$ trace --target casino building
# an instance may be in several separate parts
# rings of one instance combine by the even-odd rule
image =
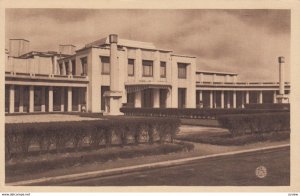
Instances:
[[[253,82],[249,83],[239,82],[237,73],[201,71],[196,68],[196,57],[184,55],[175,54],[170,50],[156,48],[152,43],[142,42],[123,39],[119,39],[117,35],[113,34],[107,37],[87,44],[83,48],[76,50],[75,45],[59,45],[59,51],[40,52],[36,51],[29,51],[29,41],[24,39],[9,39],[9,50],[5,50],[5,113],[63,112],[104,112],[110,115],[119,115],[121,107],[180,108],[243,108],[246,103],[266,103],[287,102],[290,91],[290,84],[283,81],[284,63],[281,57],[280,62],[280,83],[268,82]]]

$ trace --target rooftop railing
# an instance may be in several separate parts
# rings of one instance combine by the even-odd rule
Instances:
[[[48,74],[41,74],[27,73],[11,72],[7,72],[6,70],[5,75],[6,77],[23,78],[43,79],[60,80],[73,80],[86,81],[88,78],[88,76],[78,75],[66,75]]]
[[[219,86],[245,86],[245,85],[251,86],[255,86],[272,85],[279,85],[279,82],[206,82],[208,81],[202,82],[196,81],[197,85],[202,85]],[[285,82],[285,85],[290,85],[290,82]]]

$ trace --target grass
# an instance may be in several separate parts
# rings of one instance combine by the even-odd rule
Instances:
[[[220,127],[220,125],[217,120],[213,119],[183,119],[182,117],[181,122],[181,124],[186,125],[202,126],[213,127]]]
[[[238,136],[233,136],[229,133],[215,133],[205,134],[201,133],[195,134],[182,135],[178,136],[177,137],[176,139],[184,141],[187,141],[199,143],[205,143],[215,145],[233,146],[234,145],[242,145],[259,142],[268,141],[279,141],[286,140],[290,138],[290,132],[288,131],[285,131],[281,132],[277,132],[258,134],[250,134]]]
[[[156,143],[152,145],[148,144],[144,144],[127,146],[123,148],[119,147],[103,148],[91,151],[83,152],[62,153],[58,154],[47,154],[31,156],[32,157],[14,159],[6,162],[5,167],[5,171],[7,176],[13,176],[29,174],[43,172],[51,170],[58,168],[66,168],[79,165],[96,162],[106,162],[121,159],[154,155],[158,155],[165,154],[182,151],[190,151],[195,147],[191,144],[183,142],[178,142],[176,143],[168,143],[160,144]]]

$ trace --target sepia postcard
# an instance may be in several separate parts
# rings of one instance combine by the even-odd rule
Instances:
[[[300,1],[224,1],[109,1],[6,1],[1,2],[1,74],[2,89],[1,149],[1,192],[117,192],[121,191],[144,192],[152,191],[221,192],[299,192],[299,111],[299,62],[300,26],[298,21]]]

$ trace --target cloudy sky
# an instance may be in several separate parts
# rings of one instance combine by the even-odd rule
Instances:
[[[289,69],[290,51],[290,12],[286,10],[118,10],[58,9],[6,9],[6,47],[9,38],[24,38],[29,40],[31,49],[40,51],[57,50],[59,44],[73,44],[80,48],[85,44],[101,38],[113,33],[119,34],[120,38],[152,42],[159,48],[170,49],[176,53],[196,56],[198,69],[201,70],[234,72],[239,73],[239,81],[278,81],[278,69],[277,56],[286,56],[286,79],[290,79]]]

